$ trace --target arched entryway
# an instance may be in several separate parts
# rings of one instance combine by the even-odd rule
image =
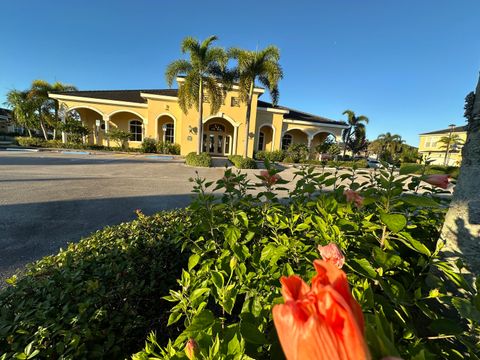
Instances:
[[[210,119],[203,124],[203,134],[202,151],[213,155],[222,156],[233,154],[234,132],[234,126],[224,119],[219,117]]]
[[[102,112],[98,110],[91,107],[82,107],[72,107],[67,110],[67,114],[75,117],[79,116],[80,120],[85,127],[89,130],[89,134],[86,138],[86,143],[91,145],[96,144],[102,144],[104,138],[105,124],[103,120],[104,116]]]
[[[274,145],[273,140],[275,136],[275,130],[272,126],[268,124],[269,125],[263,125],[259,127],[257,138],[256,146],[255,150],[258,151],[273,151],[274,149]]]
[[[285,132],[282,137],[282,142],[281,146],[282,150],[287,150],[290,145],[293,144],[301,144],[308,145],[308,134],[303,131],[299,129],[292,129]]]
[[[314,135],[311,140],[311,148],[314,149],[319,145],[326,141],[327,140],[336,142],[336,138],[334,134],[328,132],[322,131],[315,134]]]
[[[129,146],[135,147],[139,147],[144,138],[145,133],[144,122],[142,118],[138,114],[128,111],[122,111],[111,113],[109,119],[110,124],[110,128],[116,128],[124,131],[130,133]]]
[[[172,143],[175,143],[175,119],[173,116],[166,114],[162,114],[157,118],[156,129],[157,129],[156,134],[157,140],[160,141]]]

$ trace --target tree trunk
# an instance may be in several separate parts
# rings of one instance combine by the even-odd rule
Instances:
[[[472,274],[479,274],[480,270],[480,193],[479,189],[480,169],[480,78],[478,83],[472,112],[468,118],[467,140],[462,150],[462,162],[457,183],[449,209],[442,230],[441,237],[445,242],[446,246],[443,249],[444,256],[450,260],[455,260],[459,256]]]
[[[32,138],[32,134],[30,128],[27,128],[28,133],[30,138]]]
[[[247,159],[248,155],[249,133],[251,109],[253,96],[254,84],[255,80],[253,80],[250,86],[248,98],[247,103],[246,116],[245,127],[246,125],[245,136],[245,142],[244,157]]]
[[[343,153],[343,160],[345,160],[346,151],[348,139],[350,138],[351,134],[350,134],[352,126],[351,128],[351,125],[348,129],[347,136],[345,138],[344,145],[343,143],[344,148]]]
[[[197,154],[199,154],[202,152],[203,142],[203,83],[202,78],[200,78],[199,91],[198,110],[199,114],[198,123],[198,129],[197,131],[198,135],[198,139]]]

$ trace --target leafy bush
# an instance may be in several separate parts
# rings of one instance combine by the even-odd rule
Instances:
[[[103,358],[118,359],[126,357],[143,343],[143,339],[151,329],[161,329],[163,340],[175,335],[174,329],[165,329],[167,305],[161,298],[175,282],[188,255],[179,253],[178,237],[182,236],[182,226],[188,226],[189,219],[184,211],[175,211],[148,217],[139,213],[138,219],[132,222],[106,228],[75,244],[71,244],[57,255],[45,257],[28,268],[24,277],[17,281],[9,280],[14,285],[0,291],[0,352],[7,358],[26,359],[28,354],[38,353],[35,359],[86,359]],[[28,344],[30,349],[23,351]]]
[[[257,167],[256,161],[250,158],[244,158],[243,156],[239,155],[230,155],[229,157],[228,155],[228,160],[238,169],[256,169]]]
[[[31,137],[33,138],[27,137],[15,137],[15,139],[19,146],[30,147],[45,147],[46,143],[45,139],[36,137]]]
[[[117,144],[121,149],[126,150],[128,149],[128,142],[131,136],[131,133],[120,129],[116,127],[113,127],[109,129],[109,130],[105,135],[106,138],[113,141],[117,143]]]
[[[161,154],[179,155],[181,149],[179,144],[167,142],[159,141],[157,144],[157,152]]]
[[[400,167],[400,174],[406,175],[407,174],[423,174],[427,175],[434,174],[447,174],[456,179],[459,174],[459,167],[452,166],[434,165],[428,165],[413,163],[403,163]]]
[[[285,152],[282,150],[277,150],[275,151],[257,151],[255,154],[255,159],[260,160],[262,161],[267,160],[271,162],[281,162],[284,160],[285,156]]]
[[[304,162],[308,159],[309,155],[309,149],[307,145],[303,144],[292,144],[286,151],[284,161],[290,163],[300,163]]]
[[[145,153],[155,153],[157,150],[157,142],[155,139],[149,138],[145,138],[142,143],[141,146],[141,151]]]
[[[294,189],[289,194],[290,202],[286,204],[278,201],[277,190],[282,182],[275,169],[271,168],[259,178],[254,195],[246,190],[254,188],[245,175],[227,170],[222,178],[215,183],[196,178],[194,191],[198,196],[191,206],[192,226],[183,247],[192,251],[187,267],[183,270],[177,286],[164,298],[172,303],[168,325],[182,329],[181,335],[166,343],[152,333],[144,350],[135,355],[133,359],[185,359],[185,343],[192,338],[197,342],[201,359],[280,359],[282,353],[272,320],[272,306],[282,301],[279,286],[279,277],[296,274],[305,279],[311,278],[314,271],[312,261],[319,257],[317,246],[335,242],[347,257],[344,266],[354,296],[365,312],[366,334],[374,360],[388,355],[411,359],[477,359],[480,312],[476,290],[460,273],[463,264],[446,263],[438,254],[444,243],[438,240],[448,201],[436,196],[437,190],[419,195],[415,189],[430,189],[420,184],[418,178],[396,177],[393,172],[379,169],[368,182],[357,183],[355,169],[338,177],[329,171],[316,172],[311,168],[303,168],[296,172],[298,180]],[[355,205],[346,201],[344,190],[348,188],[358,191],[365,199]],[[335,188],[331,193],[318,192],[326,186]]]
[[[186,162],[186,165],[192,166],[205,167],[211,167],[212,163],[212,161],[211,156],[207,153],[202,153],[198,155],[194,152],[190,152],[185,158]]]
[[[358,168],[367,168],[368,166],[367,160],[363,159],[359,159],[361,160],[351,161],[329,161],[327,162],[327,166],[332,167],[340,167],[351,168],[355,166]]]

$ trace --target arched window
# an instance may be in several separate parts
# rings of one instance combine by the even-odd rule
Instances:
[[[288,148],[292,143],[293,138],[291,134],[285,134],[282,138],[282,150],[287,150]]]
[[[142,122],[138,120],[133,120],[129,122],[129,130],[131,134],[130,137],[130,141],[140,141],[141,143],[143,137],[142,126]]]
[[[172,123],[169,123],[165,124],[165,142],[174,143],[174,124]]]
[[[259,133],[258,144],[258,151],[262,151],[264,150],[265,134],[262,132]]]
[[[220,124],[214,123],[209,126],[209,131],[220,132],[225,132],[225,128],[224,126]]]

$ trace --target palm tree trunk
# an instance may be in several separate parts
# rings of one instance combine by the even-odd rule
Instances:
[[[203,80],[204,79],[200,78],[199,89],[198,110],[199,114],[198,123],[198,141],[197,154],[199,154],[202,152],[203,142]]]
[[[254,80],[253,80],[250,86],[250,88],[247,103],[246,116],[245,127],[246,125],[245,136],[245,142],[244,157],[247,158],[248,156],[249,133],[250,123],[251,108],[252,104],[254,85]]]
[[[41,108],[39,108],[38,112],[39,119],[39,123],[44,136],[45,140],[48,140],[48,135],[47,135],[45,127],[42,119],[42,115]]]
[[[27,130],[30,138],[32,138],[32,134],[30,128],[27,127]]]
[[[446,258],[453,260],[459,256],[472,274],[478,274],[480,270],[480,192],[478,189],[478,180],[480,177],[480,78],[476,90],[475,100],[472,113],[469,119],[466,142],[462,150],[462,162],[458,179],[454,194],[442,229],[441,237],[445,242],[446,246],[442,250]]]
[[[351,125],[348,129],[347,136],[345,138],[343,146],[344,146],[343,155],[343,160],[345,160],[346,151],[348,139],[349,139],[351,130]]]

